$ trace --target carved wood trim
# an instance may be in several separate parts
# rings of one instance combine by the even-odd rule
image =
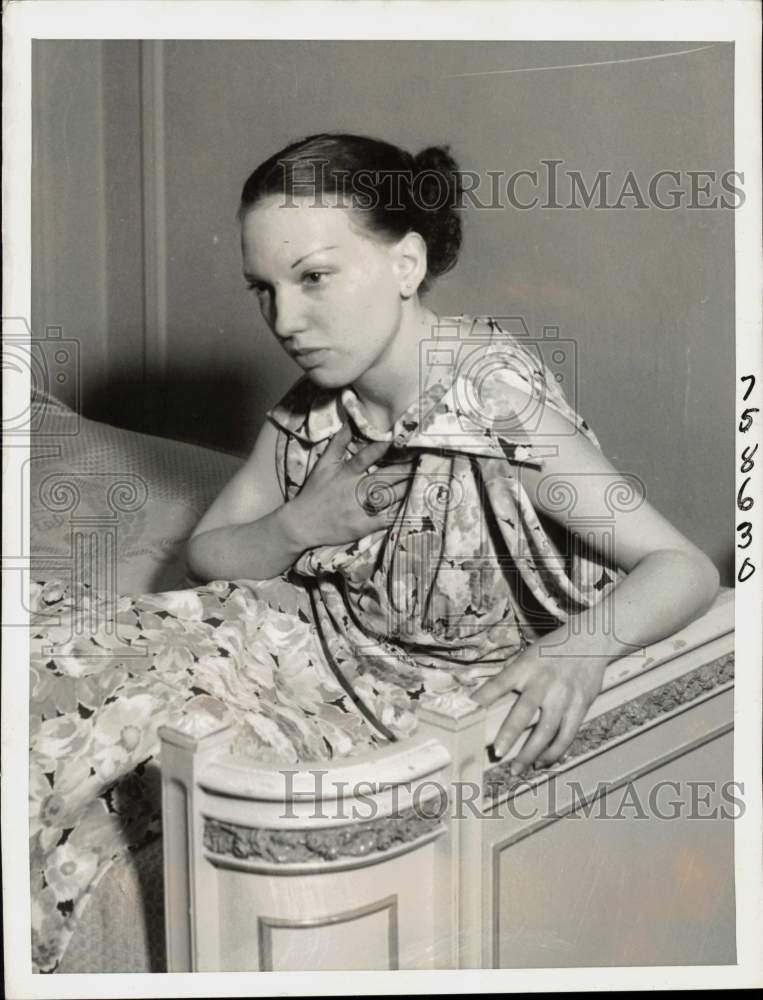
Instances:
[[[320,828],[281,829],[249,827],[209,817],[204,818],[203,846],[217,857],[225,856],[238,860],[253,859],[273,865],[288,865],[338,861],[349,858],[358,860],[394,852],[402,846],[431,839],[432,834],[444,830],[442,817],[447,808],[447,797],[443,791],[441,795],[399,813],[364,822]]]
[[[582,757],[604,748],[607,744],[628,734],[633,734],[639,729],[659,718],[706,695],[713,690],[732,681],[734,677],[734,651],[713,660],[592,719],[582,726],[572,743],[564,760],[565,767]],[[497,764],[484,773],[483,793],[487,803],[491,804],[498,798],[527,788],[528,776],[541,779],[544,775],[558,773],[558,767],[535,770],[531,768],[518,775],[510,775],[511,760]]]

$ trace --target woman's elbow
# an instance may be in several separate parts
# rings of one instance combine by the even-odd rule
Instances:
[[[208,551],[207,539],[205,537],[206,532],[190,535],[185,544],[185,561],[187,569],[193,576],[202,581],[207,581],[213,578],[214,574],[209,573],[208,561],[207,557]]]
[[[707,596],[707,607],[709,608],[715,600],[720,590],[720,574],[714,563],[707,557],[703,555],[706,578]]]
[[[720,574],[714,563],[700,549],[693,549],[688,551],[681,551],[677,554],[682,563],[683,571],[681,575],[682,579],[695,600],[696,607],[693,618],[698,618],[705,614],[718,595],[720,587]]]

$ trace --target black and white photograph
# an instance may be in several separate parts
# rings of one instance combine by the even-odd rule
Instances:
[[[19,0],[4,5],[3,328],[3,899],[8,997],[285,995],[694,988],[763,986],[761,880],[762,481],[760,7],[755,2],[257,2]]]

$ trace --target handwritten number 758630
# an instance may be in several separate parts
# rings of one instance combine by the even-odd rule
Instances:
[[[737,494],[737,509],[748,514],[753,508],[755,501],[747,492],[755,465],[754,458],[758,447],[757,443],[743,447],[739,470],[745,477]],[[737,548],[745,550],[753,543],[753,523],[748,519],[737,524],[736,529],[738,535]],[[753,415],[759,413],[759,408],[750,406],[742,411],[738,430],[745,435],[754,426],[755,420]],[[737,576],[738,582],[743,583],[754,575],[756,568],[750,557],[746,556],[739,568]],[[742,384],[747,383],[743,398],[745,404],[756,386],[755,376],[751,374],[741,377]]]

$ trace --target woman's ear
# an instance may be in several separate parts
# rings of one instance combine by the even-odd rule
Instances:
[[[427,248],[423,237],[415,231],[410,231],[395,246],[394,251],[396,272],[399,280],[401,296],[405,299],[411,298],[417,291],[427,274]]]

